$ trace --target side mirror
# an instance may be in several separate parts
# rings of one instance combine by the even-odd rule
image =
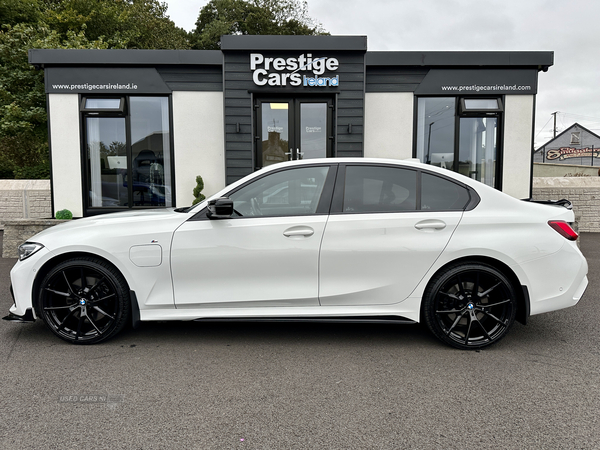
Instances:
[[[210,219],[224,219],[231,218],[234,211],[234,205],[232,200],[226,197],[222,197],[217,199],[211,200],[208,202],[208,206],[207,217]]]

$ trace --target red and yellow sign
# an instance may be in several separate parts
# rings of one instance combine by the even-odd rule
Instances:
[[[562,148],[548,150],[546,156],[547,160],[557,160],[561,161],[569,158],[584,157],[600,157],[600,148],[582,148],[560,147]]]

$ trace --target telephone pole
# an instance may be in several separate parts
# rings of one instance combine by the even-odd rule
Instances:
[[[558,112],[559,111],[556,111],[550,114],[554,116],[553,134],[553,139],[556,138],[556,131],[557,133],[556,124],[556,116]]]

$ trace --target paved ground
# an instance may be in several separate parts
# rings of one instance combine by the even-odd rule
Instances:
[[[421,326],[153,323],[123,334],[105,344],[87,347],[73,346],[56,339],[39,321],[29,326],[0,321],[0,448],[65,449],[73,448],[332,449],[600,449],[600,234],[583,234],[582,247],[590,265],[590,287],[577,307],[533,317],[527,327],[516,323],[507,338],[487,351],[467,352],[447,348],[429,335]],[[0,259],[0,312],[4,315],[11,303],[8,291],[8,273],[15,260]]]

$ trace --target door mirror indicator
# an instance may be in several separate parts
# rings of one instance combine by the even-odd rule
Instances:
[[[208,201],[208,206],[207,217],[210,219],[226,219],[231,218],[234,211],[234,204],[232,200],[226,197],[222,197],[217,199]]]

